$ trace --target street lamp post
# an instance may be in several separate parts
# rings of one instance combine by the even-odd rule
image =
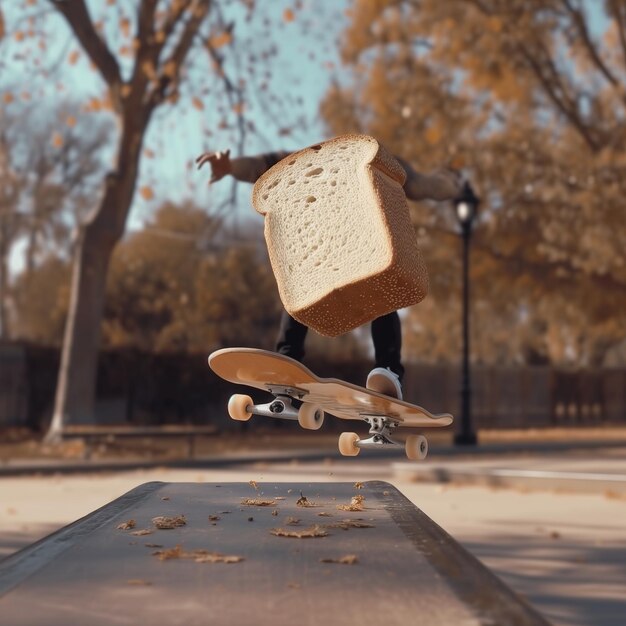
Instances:
[[[473,222],[477,214],[479,199],[467,181],[460,196],[454,202],[457,217],[460,224],[463,243],[463,290],[462,313],[463,335],[462,370],[461,395],[461,416],[460,427],[454,437],[455,445],[477,445],[478,439],[472,425],[471,408],[471,391],[469,358],[470,352],[469,319],[469,262],[470,242]]]

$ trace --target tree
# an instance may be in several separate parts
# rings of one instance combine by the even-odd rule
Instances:
[[[22,185],[22,181],[11,166],[9,148],[5,133],[0,130],[0,339],[5,339],[9,337],[8,320],[8,296],[9,274],[8,260],[11,249],[19,231],[19,224],[16,218],[16,209]]]
[[[219,124],[230,124],[234,115],[240,131],[245,132],[243,90],[246,81],[228,76],[225,57],[237,47],[234,35],[235,21],[225,19],[227,3],[207,0],[144,0],[140,3],[107,2],[106,6],[81,0],[48,0],[49,5],[62,17],[79,49],[70,51],[69,62],[74,65],[85,54],[103,86],[103,94],[90,100],[88,107],[91,111],[107,110],[117,124],[117,133],[112,142],[113,164],[103,178],[101,195],[79,227],[76,239],[70,302],[53,418],[48,437],[54,440],[65,422],[91,421],[93,417],[96,366],[107,271],[113,250],[123,234],[135,192],[146,131],[157,110],[183,99],[188,107],[204,108],[204,100],[211,90],[221,92],[222,98],[215,98],[215,107],[222,118]],[[18,42],[38,37],[35,22],[44,33],[52,20],[45,10],[33,9],[30,15],[23,15],[9,26]],[[241,41],[245,53],[261,55],[266,62],[274,55],[268,38],[253,42]],[[247,19],[254,6],[248,3],[247,8],[237,10],[241,19]],[[139,190],[145,199],[153,194],[148,187]],[[57,40],[40,42],[39,49],[45,49]],[[101,11],[102,16],[92,17],[90,8]],[[13,93],[7,93],[4,100],[14,98]]]
[[[341,56],[354,77],[352,85],[333,87],[322,108],[333,133],[354,129],[375,134],[395,152],[423,168],[447,163],[465,167],[483,197],[480,219],[475,233],[472,275],[475,327],[474,355],[480,360],[495,361],[537,358],[564,363],[601,364],[608,349],[621,339],[626,323],[626,286],[623,255],[626,233],[623,227],[625,108],[626,15],[621,2],[586,3],[575,0],[450,0],[394,0],[384,3],[354,0]],[[437,327],[450,305],[460,275],[453,213],[416,205],[413,216],[430,267],[433,307],[419,306],[408,315],[421,317],[422,327]],[[427,332],[412,338],[418,351],[428,346]],[[456,355],[453,341],[438,349],[438,354]]]

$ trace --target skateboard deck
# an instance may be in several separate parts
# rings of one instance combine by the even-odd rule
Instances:
[[[423,408],[335,378],[320,378],[299,362],[280,354],[252,348],[225,348],[213,352],[209,357],[209,365],[218,376],[233,383],[246,385],[276,394],[273,390],[280,388],[290,388],[299,394],[286,394],[293,398],[318,405],[326,412],[342,419],[363,420],[365,416],[382,416],[390,418],[400,426],[413,427],[442,427],[450,425],[454,418],[449,414],[433,414]]]
[[[272,393],[274,401],[264,404],[255,404],[251,397],[241,394],[232,395],[228,404],[228,413],[234,420],[247,421],[253,414],[284,419],[296,419],[303,428],[313,430],[321,428],[325,412],[344,420],[362,420],[370,425],[370,439],[361,439],[357,433],[343,432],[339,438],[339,450],[342,455],[355,456],[364,448],[378,448],[390,446],[403,446],[409,459],[420,460],[425,459],[429,445],[424,435],[410,435],[403,444],[391,438],[391,431],[399,426],[414,427],[442,427],[450,425],[454,419],[448,414],[433,414],[420,407],[335,378],[320,378],[299,362],[280,354],[252,348],[228,348],[214,351],[209,357],[209,366],[217,375],[230,382],[245,385]]]

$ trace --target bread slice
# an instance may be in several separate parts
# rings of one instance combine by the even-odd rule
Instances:
[[[343,135],[296,152],[283,159],[259,178],[254,187],[252,201],[256,210],[265,216],[265,238],[283,306],[297,320],[323,335],[337,336],[389,312],[418,303],[427,294],[427,273],[418,248],[403,188],[406,174],[399,162],[373,138],[365,135]]]

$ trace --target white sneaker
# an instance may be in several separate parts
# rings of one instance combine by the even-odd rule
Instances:
[[[397,399],[402,400],[402,390],[399,378],[397,374],[388,368],[383,368],[379,367],[372,370],[367,377],[366,388]]]

